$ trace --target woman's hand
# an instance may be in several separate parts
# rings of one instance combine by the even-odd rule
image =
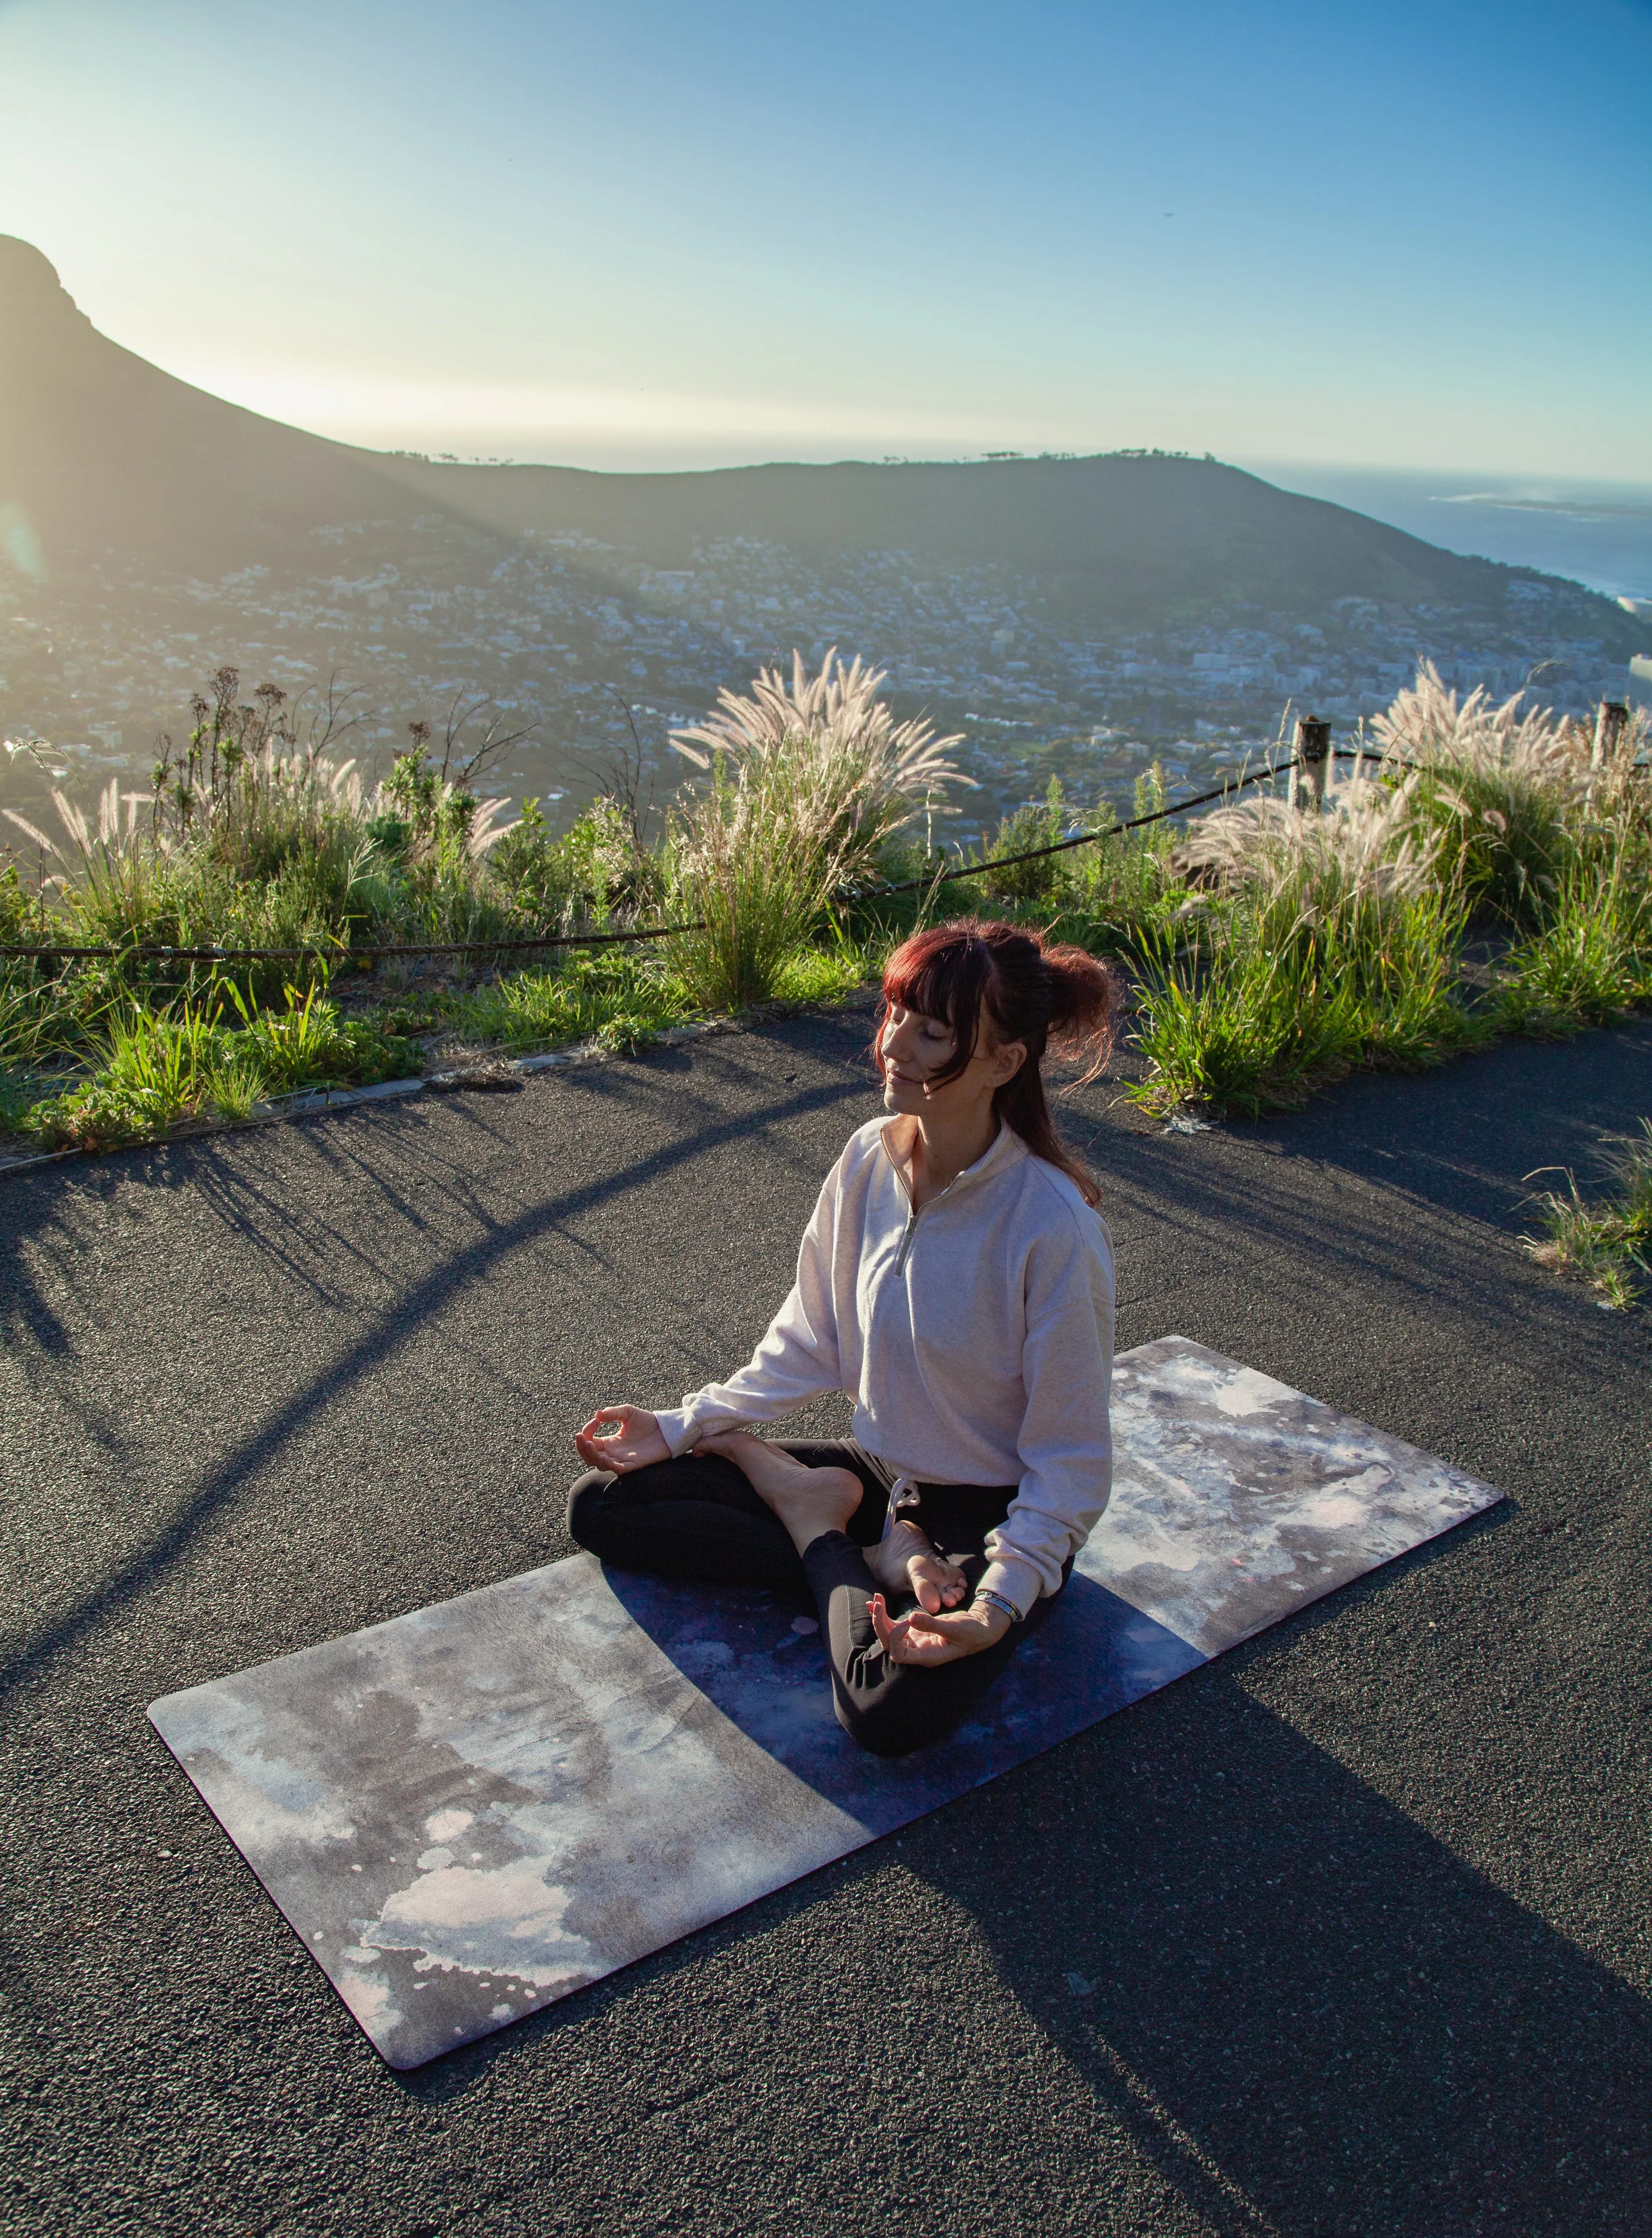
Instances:
[[[921,1665],[939,1665],[980,1652],[1002,1639],[1011,1627],[1011,1619],[1002,1611],[985,1603],[955,1613],[915,1611],[898,1619],[892,1619],[881,1592],[871,1599],[870,1611],[878,1639],[892,1662]]]
[[[672,1458],[654,1414],[627,1403],[600,1409],[574,1437],[577,1453],[587,1466],[623,1474]],[[617,1427],[607,1436],[598,1437],[598,1429],[610,1424]]]

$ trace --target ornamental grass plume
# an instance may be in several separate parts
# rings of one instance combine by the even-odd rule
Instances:
[[[826,818],[819,791],[819,760],[808,739],[793,735],[737,763],[721,750],[712,759],[713,782],[673,814],[671,843],[679,897],[693,924],[667,948],[671,968],[698,1006],[712,1011],[735,1010],[773,996],[785,961],[809,939],[846,876],[852,838],[841,820]]]
[[[1358,777],[1330,788],[1323,814],[1304,814],[1284,800],[1257,797],[1214,810],[1191,827],[1171,857],[1172,873],[1231,894],[1249,892],[1265,904],[1288,890],[1295,908],[1322,917],[1353,902],[1416,897],[1436,880],[1439,836],[1419,825],[1405,785],[1388,786]]]
[[[1420,661],[1415,684],[1399,692],[1386,712],[1373,718],[1372,727],[1384,757],[1447,768],[1487,778],[1516,778],[1580,793],[1586,781],[1588,751],[1574,727],[1549,710],[1534,706],[1521,713],[1525,690],[1495,705],[1483,685],[1462,699],[1444,685],[1433,661]]]
[[[1372,725],[1383,762],[1410,765],[1422,773],[1409,790],[1415,813],[1457,856],[1461,881],[1472,904],[1518,927],[1536,924],[1550,903],[1571,849],[1568,826],[1589,791],[1589,742],[1580,727],[1535,706],[1521,713],[1523,691],[1495,705],[1483,686],[1461,701],[1425,660],[1410,686]]]
[[[782,806],[796,836],[833,861],[839,881],[864,877],[883,844],[924,811],[954,813],[935,797],[947,786],[975,785],[947,756],[964,734],[939,735],[923,717],[899,724],[879,694],[886,672],[868,669],[859,658],[846,665],[833,647],[813,677],[795,649],[791,679],[777,667],[762,671],[746,695],[724,690],[704,723],[671,732],[673,747],[702,771],[722,757],[736,788],[749,782],[762,764],[783,754],[788,765],[785,785],[764,787],[771,813]]]
[[[99,797],[96,824],[55,785],[50,795],[68,840],[55,839],[17,811],[7,808],[0,813],[62,866],[61,871],[41,882],[67,897],[74,926],[98,937],[109,927],[117,940],[128,926],[146,922],[165,909],[171,884],[163,845],[144,829],[138,811],[152,804],[152,795],[123,791],[118,778],[111,778]]]

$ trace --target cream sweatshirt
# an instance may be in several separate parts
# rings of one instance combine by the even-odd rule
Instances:
[[[1025,1614],[1039,1597],[1059,1590],[1063,1564],[1084,1542],[1109,1499],[1111,1460],[1109,1405],[1114,1322],[1113,1260],[1107,1226],[1065,1175],[1037,1158],[1006,1125],[982,1159],[916,1210],[897,1153],[903,1121],[875,1119],[855,1132],[826,1179],[800,1246],[796,1283],[748,1364],[725,1382],[709,1385],[656,1417],[673,1456],[720,1429],[776,1420],[825,1393],[842,1389],[855,1400],[853,1436],[898,1478],[921,1482],[1018,1486],[1005,1522],[985,1541],[990,1566],[983,1581]]]

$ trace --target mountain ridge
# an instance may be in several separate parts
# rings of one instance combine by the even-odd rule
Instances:
[[[66,579],[116,556],[198,578],[255,565],[285,573],[320,573],[330,534],[365,530],[363,550],[388,555],[404,538],[438,521],[514,543],[527,536],[591,540],[665,570],[691,565],[697,546],[746,539],[821,560],[869,552],[907,553],[926,568],[1010,567],[1034,579],[1052,621],[1083,632],[1269,607],[1310,619],[1350,598],[1392,607],[1502,608],[1513,582],[1557,579],[1450,553],[1344,507],[1292,493],[1218,461],[1134,454],[965,462],[768,464],[688,473],[616,474],[557,466],[448,464],[359,448],[265,418],[177,380],[101,334],[76,306],[44,254],[12,236],[0,236],[0,504],[23,510],[51,573]],[[1596,594],[1570,585],[1612,646],[1633,633],[1627,617]]]

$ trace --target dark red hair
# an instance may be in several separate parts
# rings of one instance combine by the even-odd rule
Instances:
[[[1037,1156],[1066,1174],[1092,1206],[1100,1199],[1096,1178],[1061,1142],[1048,1106],[1040,1068],[1047,1047],[1089,1057],[1083,1082],[1093,1078],[1111,1051],[1121,998],[1118,980],[1106,965],[1076,946],[1049,944],[1038,933],[1005,924],[967,918],[915,933],[897,949],[886,967],[873,1055],[879,1060],[886,1008],[890,1002],[950,1026],[958,1043],[952,1061],[932,1077],[937,1086],[959,1076],[973,1056],[984,1018],[993,1043],[1024,1043],[1028,1055],[1016,1075],[994,1095],[993,1109]]]

